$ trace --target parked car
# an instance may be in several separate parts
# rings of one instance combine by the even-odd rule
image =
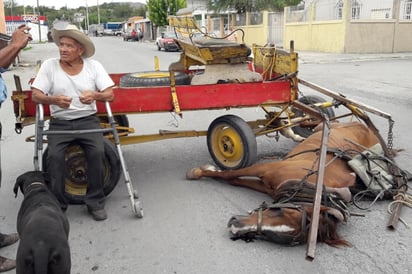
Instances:
[[[103,36],[114,36],[114,31],[111,29],[104,29],[102,33]]]
[[[139,37],[136,31],[137,30],[129,30],[125,32],[124,32],[123,36],[123,40],[126,41],[138,41],[139,39]]]
[[[161,36],[156,39],[156,45],[159,51],[162,49],[163,49],[166,51],[176,51],[180,50],[179,46],[175,40],[176,36],[175,33],[171,32],[163,32],[162,31]]]
[[[119,29],[115,30],[113,30],[114,36],[123,36],[124,34],[123,30]]]

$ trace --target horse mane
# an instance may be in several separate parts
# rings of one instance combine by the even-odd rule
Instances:
[[[350,243],[342,238],[337,231],[337,225],[339,221],[334,217],[326,212],[322,212],[320,216],[319,224],[318,229],[318,234],[317,238],[319,242],[323,242],[329,245],[330,246],[337,248],[341,246],[345,246],[349,247],[352,246]]]

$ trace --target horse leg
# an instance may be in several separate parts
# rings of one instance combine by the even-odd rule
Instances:
[[[186,173],[186,178],[192,180],[200,179],[202,177],[208,177],[216,179],[221,179],[225,181],[234,186],[239,186],[249,188],[262,193],[268,193],[267,187],[264,181],[261,180],[261,174],[264,174],[264,171],[268,169],[267,164],[258,164],[252,166],[241,169],[235,170],[226,170],[222,171],[211,165],[205,165],[199,168],[194,168]],[[242,177],[252,177],[250,178],[240,178]]]
[[[259,179],[247,178],[236,178],[228,180],[227,181],[228,183],[234,186],[246,187],[247,188],[263,193],[267,194],[268,192],[263,181]]]
[[[243,168],[235,170],[218,170],[215,166],[211,165],[205,165],[201,167],[194,168],[186,173],[186,178],[190,180],[194,180],[199,179],[202,177],[206,177],[217,178],[225,180],[228,180],[236,178],[245,176],[256,177],[260,178],[268,169],[272,169],[275,163],[271,162],[273,163],[268,163],[258,164]]]

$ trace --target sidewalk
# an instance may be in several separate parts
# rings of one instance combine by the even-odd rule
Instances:
[[[398,53],[382,53],[360,54],[347,54],[327,53],[303,51],[297,51],[299,59],[299,63],[302,64],[316,63],[321,64],[325,63],[354,62],[380,60],[403,59],[412,59],[412,52]],[[54,43],[44,43],[40,44],[30,44],[28,49],[21,52],[20,66],[34,66],[38,60],[43,61],[51,57],[58,57],[58,49]]]
[[[300,64],[311,63],[330,63],[362,61],[384,60],[399,59],[412,59],[412,52],[398,53],[381,53],[359,54],[341,54],[329,53],[309,52],[303,51],[301,52],[297,51]]]

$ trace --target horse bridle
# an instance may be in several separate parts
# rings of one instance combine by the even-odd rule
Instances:
[[[245,234],[238,236],[234,236],[230,238],[233,240],[241,239],[250,242],[258,238],[264,238],[271,241],[281,244],[294,246],[295,245],[303,244],[306,240],[306,236],[307,226],[310,220],[306,212],[303,208],[303,204],[281,203],[277,203],[268,205],[264,202],[260,207],[252,211],[258,213],[257,227],[256,232],[249,232]],[[278,233],[270,231],[262,231],[263,211],[267,209],[281,209],[286,208],[295,209],[301,212],[302,217],[301,220],[301,230],[299,234],[295,235],[290,235],[282,233]]]
[[[306,241],[306,237],[307,225],[310,220],[306,212],[303,208],[303,204],[281,203],[275,203],[268,206],[265,202],[258,209],[257,235],[261,235],[265,237],[271,241],[281,244],[286,244],[291,246],[301,244]],[[277,233],[270,231],[263,232],[262,229],[263,215],[263,211],[267,209],[281,209],[286,208],[293,209],[297,210],[301,212],[301,231],[296,235],[290,235],[282,233]]]

